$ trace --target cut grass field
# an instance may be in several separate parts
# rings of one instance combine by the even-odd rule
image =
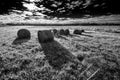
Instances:
[[[109,15],[99,16],[87,18],[86,17],[79,19],[81,18],[61,18],[43,19],[39,16],[27,16],[23,14],[19,15],[20,14],[13,14],[13,13],[9,15],[0,15],[0,80],[120,80],[120,15]],[[53,29],[69,29],[71,34],[72,35],[66,36],[55,37],[55,41],[54,41],[50,43],[39,43],[37,35],[38,30],[50,30]],[[17,37],[17,31],[22,28],[27,29],[30,31],[31,35],[31,39],[22,40],[18,40]],[[76,35],[72,34],[74,29],[84,29],[85,31],[80,35]],[[80,60],[79,62],[78,64],[78,59]]]
[[[96,65],[99,70],[99,71],[89,79],[93,80],[119,80],[120,78],[120,32],[119,34],[120,27],[118,26],[6,26],[2,27],[1,25],[0,30],[0,80],[82,80],[81,73],[84,72],[87,67],[91,64]],[[64,36],[57,38],[55,38],[55,42],[42,44],[38,42],[37,34],[38,30],[45,30],[48,29],[70,29],[71,36]],[[29,40],[16,41],[17,35],[17,31],[23,28],[28,29],[31,33],[31,39]],[[67,56],[67,54],[74,55],[75,57],[80,56],[84,57],[83,61],[80,62],[85,66],[80,65],[82,64],[77,64],[71,61],[72,57]],[[81,35],[76,35],[72,34],[72,33],[74,29],[83,29],[86,31]],[[88,70],[86,74],[90,74]]]

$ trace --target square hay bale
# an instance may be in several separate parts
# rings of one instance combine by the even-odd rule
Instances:
[[[60,35],[64,35],[65,34],[65,30],[64,29],[60,29],[59,33]]]
[[[75,29],[73,33],[74,34],[76,34],[81,35],[83,31],[76,29]]]
[[[42,31],[38,31],[38,39],[40,43],[49,42],[53,41],[54,39],[53,33],[49,30],[44,30]]]

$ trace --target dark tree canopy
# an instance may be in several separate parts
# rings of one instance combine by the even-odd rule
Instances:
[[[44,7],[49,10],[44,11],[45,14],[59,15],[63,14],[61,15],[65,14],[69,15],[70,14],[86,14],[84,13],[91,14],[104,14],[109,12],[112,13],[120,13],[120,9],[119,11],[120,6],[118,0],[40,0],[36,2],[35,1],[36,6],[40,7],[40,5],[44,5],[42,6]]]
[[[6,13],[10,10],[13,9],[17,9],[21,10],[24,9],[22,1],[23,2],[25,0],[0,0],[0,14]]]
[[[35,5],[38,7],[43,7],[45,8],[44,12],[43,10],[39,10],[39,12],[49,15],[76,15],[91,14],[100,14],[113,13],[117,14],[115,13],[120,13],[120,6],[118,0],[36,0],[36,3],[34,0]],[[13,9],[22,10],[26,9],[23,6],[23,2],[26,1],[30,1],[28,0],[0,0],[0,14],[6,13]]]

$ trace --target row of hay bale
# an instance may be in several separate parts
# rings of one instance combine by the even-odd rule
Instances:
[[[68,29],[64,29],[56,30],[58,29],[53,29],[54,36],[55,35],[57,34],[62,35],[66,35],[66,36],[70,35],[70,30]],[[84,32],[86,31],[82,29],[83,30],[75,29],[73,32],[73,34],[77,34],[80,35]]]
[[[71,34],[70,33],[69,29],[64,29],[66,30],[62,29],[58,30],[56,29],[52,29],[54,30],[40,30],[42,31],[39,30],[37,34],[38,34],[38,38],[39,42],[42,42],[40,43],[45,42],[49,42],[54,40],[54,35],[63,35],[67,36]],[[29,30],[25,29],[20,29],[17,33],[18,39],[30,39],[31,38],[31,34]],[[81,35],[83,31],[84,32],[86,31],[82,30],[79,30],[77,29],[73,31],[73,34],[76,34]]]
[[[62,29],[58,30],[56,29],[51,30],[53,31],[54,35],[59,35],[57,34],[62,35],[66,35],[66,36],[70,35],[70,33],[69,29],[64,29],[66,30]]]

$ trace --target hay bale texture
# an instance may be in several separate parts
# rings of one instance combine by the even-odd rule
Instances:
[[[57,29],[53,29],[53,31],[54,35],[58,33],[58,30]]]
[[[75,30],[74,30],[73,34],[77,34],[81,35],[82,33],[82,31],[77,29]]]
[[[30,31],[26,29],[20,29],[17,33],[18,39],[30,39],[31,35]]]
[[[54,40],[54,38],[53,33],[49,30],[44,30],[42,31],[38,31],[38,39],[40,43],[50,42]]]
[[[67,35],[65,36],[70,35],[70,33],[69,29],[67,29],[64,31],[64,35]]]
[[[60,35],[64,35],[65,33],[64,29],[60,29],[59,33]]]

